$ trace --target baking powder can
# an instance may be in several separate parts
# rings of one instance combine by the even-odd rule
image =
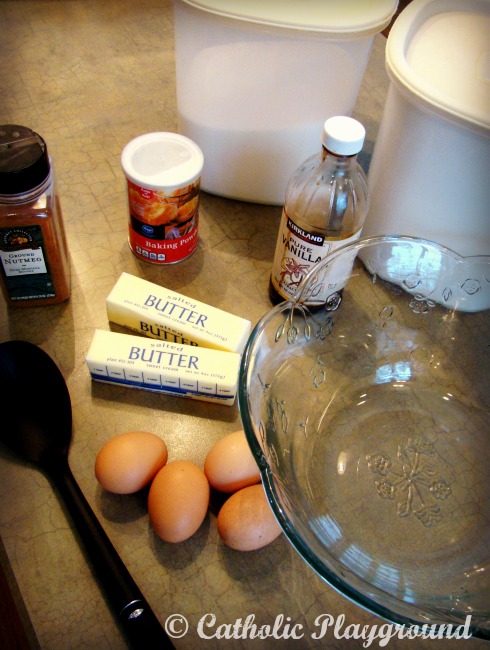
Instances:
[[[127,181],[129,216],[129,245],[134,254],[142,260],[163,265],[177,263],[187,258],[197,249],[198,240],[200,180],[203,164],[202,150],[190,138],[171,132],[155,132],[142,135],[129,142],[123,149],[121,163]]]

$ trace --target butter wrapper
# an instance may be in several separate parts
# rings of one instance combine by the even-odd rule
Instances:
[[[242,353],[251,330],[251,322],[247,320],[126,273],[122,274],[106,300],[107,314],[110,321],[138,332],[149,337],[174,343],[199,346],[219,350]]]
[[[102,330],[96,330],[86,357],[86,363],[93,380],[177,396],[230,405],[234,404],[236,395],[240,360],[240,355],[236,353],[149,339],[139,336]]]

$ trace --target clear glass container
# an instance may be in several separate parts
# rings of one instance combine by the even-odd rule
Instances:
[[[408,626],[436,625],[490,639],[490,508],[488,469],[490,465],[490,374],[488,370],[490,330],[490,256],[462,257],[437,243],[401,236],[364,238],[334,252],[312,269],[294,298],[272,308],[259,320],[243,352],[238,391],[238,403],[244,430],[262,475],[262,482],[277,519],[293,548],[325,581],[351,601],[393,623]],[[341,303],[313,311],[303,300],[318,282],[328,283],[347,263],[352,271],[346,275]]]

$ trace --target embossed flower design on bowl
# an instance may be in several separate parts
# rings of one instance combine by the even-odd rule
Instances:
[[[444,477],[440,476],[430,461],[430,457],[436,455],[436,444],[423,439],[409,439],[405,445],[398,446],[397,453],[397,462],[393,463],[390,456],[382,451],[367,455],[366,460],[371,473],[385,477],[381,480],[375,480],[374,484],[379,497],[396,501],[396,514],[401,517],[407,517],[413,514],[424,526],[436,526],[443,516],[440,506],[432,500],[446,500],[451,494],[451,486]]]

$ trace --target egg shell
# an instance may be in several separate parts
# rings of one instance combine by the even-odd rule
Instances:
[[[214,444],[206,456],[204,467],[204,471],[211,486],[217,490],[227,493],[232,493],[243,488],[260,482],[260,473],[256,462],[249,447],[244,431],[239,430],[224,437]]]
[[[119,494],[129,494],[137,492],[149,484],[158,472],[167,463],[168,453],[166,443],[159,437],[152,433],[144,431],[136,431],[120,434],[105,443],[98,453],[95,462],[95,475],[100,485],[108,491]]]
[[[148,510],[151,524],[156,534],[165,541],[173,543],[184,541],[193,535],[200,527],[207,513],[210,496],[210,489],[208,481],[202,469],[192,462],[184,460],[175,460],[163,467],[154,479],[149,490],[148,501]]]
[[[225,544],[233,549],[241,551],[250,551],[259,549],[269,544],[280,535],[281,531],[269,504],[265,493],[262,484],[243,488],[232,495],[224,504],[219,512],[217,520],[218,533]]]

